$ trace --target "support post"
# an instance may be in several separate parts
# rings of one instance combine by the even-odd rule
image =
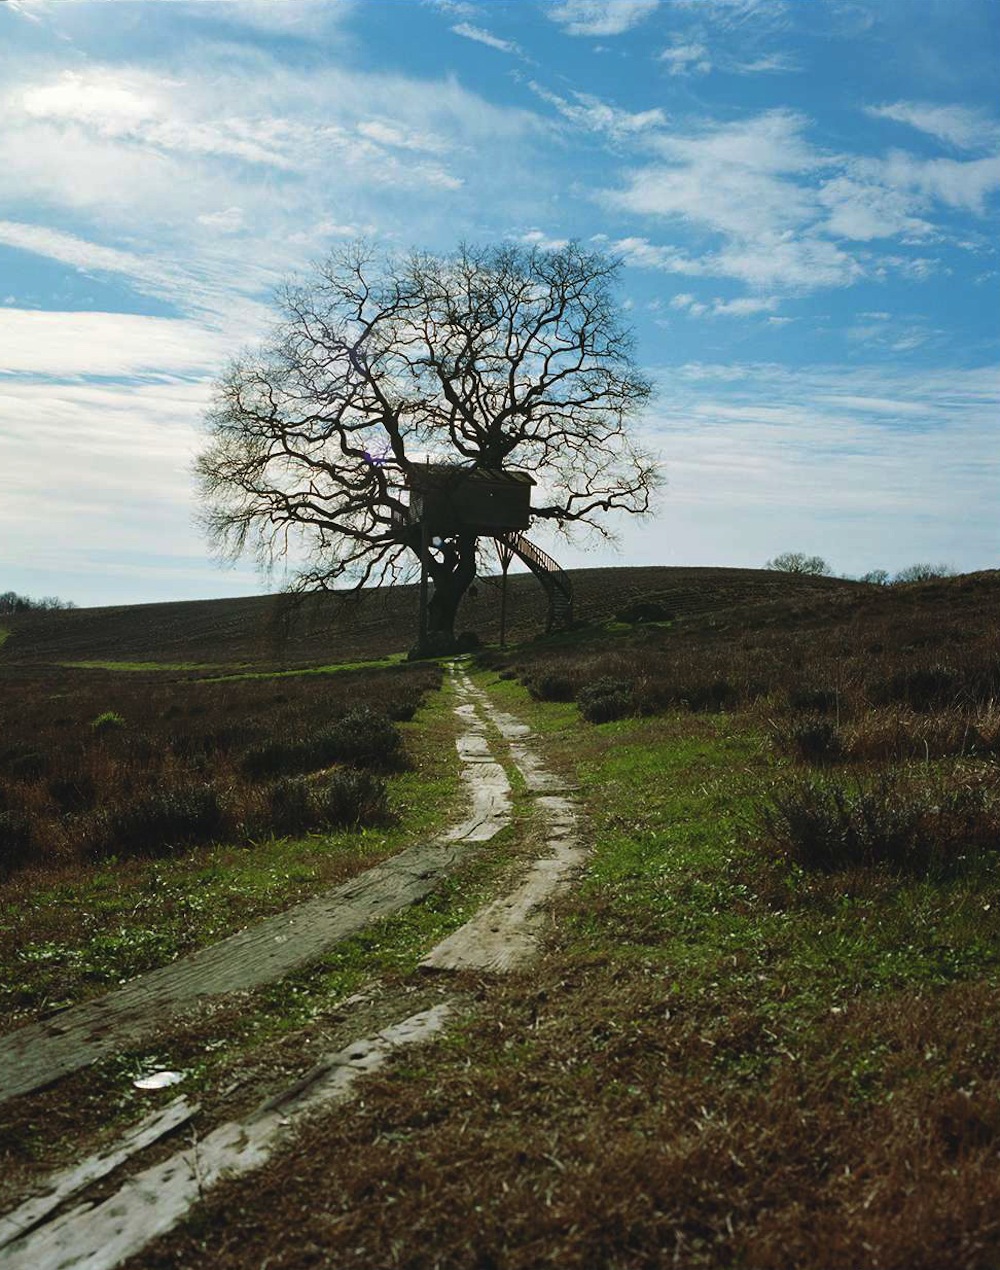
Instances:
[[[419,609],[418,646],[421,654],[426,654],[428,631],[428,560],[430,535],[426,520],[421,520],[421,536],[420,559],[421,565],[419,595]]]
[[[504,540],[497,538],[495,542],[502,571],[500,617],[499,643],[501,648],[506,647],[506,620],[507,598],[507,582],[508,570],[514,554],[511,548]]]

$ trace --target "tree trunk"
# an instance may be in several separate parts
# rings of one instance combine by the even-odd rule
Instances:
[[[471,534],[462,534],[445,541],[429,555],[428,566],[433,588],[428,604],[428,624],[426,636],[418,650],[419,655],[437,655],[453,651],[455,647],[455,622],[460,603],[476,577],[476,536]]]

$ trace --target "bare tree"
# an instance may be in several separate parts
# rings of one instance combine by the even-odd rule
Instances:
[[[420,550],[420,530],[407,519],[407,491],[416,463],[451,462],[472,468],[528,470],[538,480],[536,517],[564,528],[587,524],[608,535],[603,518],[608,511],[647,512],[657,477],[656,464],[631,439],[629,425],[649,397],[650,387],[634,366],[631,338],[612,292],[619,263],[574,245],[552,252],[509,245],[461,249],[446,257],[417,253],[397,260],[356,244],[320,267],[310,285],[287,286],[280,298],[282,319],[266,347],[233,363],[218,383],[208,422],[210,442],[197,463],[206,526],[217,548],[233,556],[252,548],[264,564],[281,557],[293,563],[298,590],[398,581]],[[428,563],[434,589],[429,629],[441,639],[452,637],[457,608],[476,573],[476,536],[462,533],[436,541]]]
[[[783,552],[764,564],[766,569],[791,573],[818,576],[827,576],[831,574],[831,569],[829,565],[821,556],[809,556],[800,552]]]
[[[911,565],[899,571],[892,579],[893,584],[901,584],[925,581],[954,576],[956,571],[953,567],[945,563],[936,564],[923,562]]]

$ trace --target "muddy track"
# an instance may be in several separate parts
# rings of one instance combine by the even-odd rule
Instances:
[[[499,896],[428,953],[421,964],[422,971],[504,971],[530,957],[544,921],[544,902],[567,883],[583,861],[575,805],[563,780],[544,766],[525,724],[496,709],[460,668],[452,670],[461,730],[456,742],[470,798],[468,817],[433,842],[413,847],[332,891],[137,980],[112,993],[0,1038],[0,1101],[37,1089],[145,1035],[162,1030],[171,1017],[210,998],[271,982],[315,959],[338,941],[429,893],[455,866],[471,844],[487,842],[511,821],[511,787],[502,760],[519,769],[540,824],[543,849],[506,895]],[[195,1149],[181,1150],[130,1176],[110,1197],[93,1205],[85,1203],[87,1188],[183,1125],[195,1122],[199,1108],[178,1099],[165,1119],[150,1118],[102,1153],[46,1180],[19,1208],[0,1219],[0,1265],[35,1269],[84,1266],[110,1269],[174,1226],[217,1179],[251,1172],[289,1141],[302,1117],[350,1098],[357,1076],[380,1066],[398,1049],[438,1032],[461,1009],[462,998],[454,997],[415,1015],[380,1020],[380,1028],[325,1058],[292,1085],[239,1121],[208,1128]]]

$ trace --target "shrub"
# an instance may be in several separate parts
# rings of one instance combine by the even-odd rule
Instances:
[[[954,703],[960,691],[959,675],[947,666],[935,665],[896,672],[888,681],[874,688],[872,695],[875,700],[902,703],[917,711],[925,712]]]
[[[736,707],[739,701],[739,692],[727,679],[718,678],[708,683],[694,686],[685,693],[685,701],[689,709],[696,712],[719,712]]]
[[[819,765],[837,762],[844,757],[844,746],[840,732],[828,719],[816,718],[794,723],[786,729],[777,729],[774,734],[774,744],[778,750],[800,761]]]
[[[776,796],[761,812],[761,824],[774,846],[806,869],[830,873],[856,868],[876,868],[900,875],[943,878],[957,874],[986,853],[1000,850],[1000,806],[995,795],[982,786],[961,786],[947,791],[887,774],[872,782],[849,784],[809,779]]]
[[[628,624],[637,624],[672,620],[673,616],[672,612],[656,600],[643,600],[633,602],[616,614],[616,621]]]
[[[390,818],[385,781],[371,772],[348,767],[335,770],[318,782],[302,778],[286,779],[278,782],[269,790],[270,832],[282,835],[292,835],[312,829],[340,827],[363,827],[387,823]]]
[[[364,706],[351,711],[315,740],[316,753],[321,761],[317,765],[336,762],[386,769],[399,765],[403,737],[387,716]]]
[[[216,792],[211,786],[202,784],[155,791],[145,795],[131,803],[114,808],[103,816],[91,849],[91,856],[155,856],[168,855],[180,848],[214,840],[223,829],[224,819]]]
[[[97,789],[93,777],[86,773],[77,773],[71,776],[53,778],[48,783],[48,791],[63,813],[69,813],[89,810],[94,807],[97,801]]]
[[[38,779],[48,771],[49,759],[47,755],[31,744],[24,742],[17,742],[0,751],[0,770],[13,779],[30,782]]]
[[[10,876],[14,871],[30,862],[33,852],[34,844],[30,822],[26,816],[18,812],[10,810],[0,810],[0,879]]]
[[[112,733],[125,727],[125,720],[122,715],[114,711],[105,711],[92,720],[90,726],[95,735],[102,735]]]
[[[569,676],[552,672],[543,672],[536,677],[532,676],[526,682],[526,686],[533,699],[541,701],[560,702],[568,702],[575,699],[577,688],[577,680]]]
[[[320,824],[332,826],[360,827],[386,824],[390,819],[385,782],[371,772],[347,768],[335,770],[313,793]]]
[[[316,817],[313,808],[309,783],[303,777],[278,781],[268,790],[268,802],[270,822],[265,829],[278,836],[299,834],[314,826]]]
[[[603,677],[582,686],[577,694],[577,701],[581,713],[588,722],[599,724],[623,718],[632,711],[634,706],[633,685],[627,681],[610,677]]]

